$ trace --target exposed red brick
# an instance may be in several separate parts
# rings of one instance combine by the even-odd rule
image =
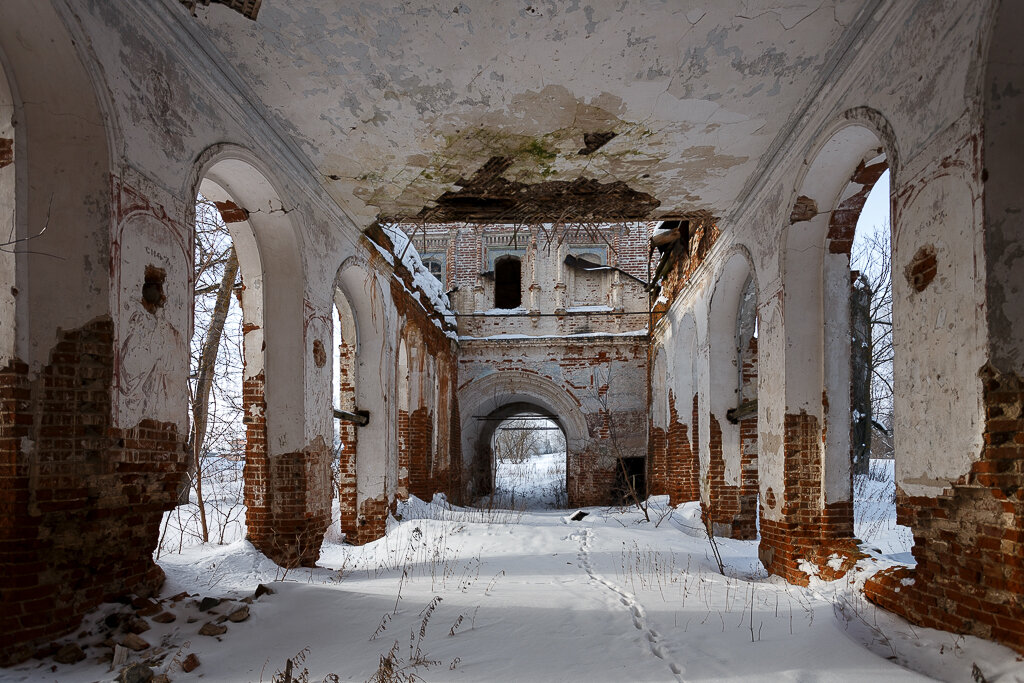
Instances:
[[[830,220],[828,232],[828,243],[829,253],[838,254],[850,254],[852,247],[856,226],[867,198],[877,181],[888,168],[888,162],[884,160],[867,166],[862,161],[855,170],[850,182],[861,186],[857,192],[843,201],[833,210]]]
[[[6,138],[0,138],[0,168],[3,168],[13,163],[14,159],[13,140]]]
[[[231,200],[222,202],[215,202],[215,205],[219,212],[223,221],[228,224],[247,221],[250,213],[244,208],[239,206]]]
[[[790,219],[791,224],[799,222],[811,220],[818,215],[818,208],[816,202],[811,198],[801,195],[796,200],[792,209]]]
[[[1015,374],[998,372],[987,365],[981,372],[985,410],[985,426],[983,451],[968,473],[937,497],[911,497],[898,490],[898,518],[913,529],[915,566],[878,573],[865,584],[865,595],[873,602],[919,625],[994,639],[1024,654],[1024,465],[1024,381]]]
[[[247,510],[246,519],[248,540],[258,549],[279,564],[286,567],[313,566],[318,558],[323,535],[330,521],[330,503],[327,471],[330,453],[322,437],[302,451],[269,456],[267,449],[265,386],[264,374],[260,373],[243,381],[243,404],[247,443],[243,495]]]
[[[807,585],[809,577],[800,565],[803,559],[818,569],[818,575],[827,580],[842,577],[862,556],[853,537],[853,501],[840,501],[821,507],[823,497],[822,436],[817,417],[802,413],[785,415],[784,454],[784,490],[777,504],[781,504],[781,519],[768,519],[762,510],[760,523],[761,535],[759,554],[762,563],[769,572],[783,577],[792,584]],[[835,556],[840,560],[840,569],[833,569],[826,563]]]
[[[916,292],[922,292],[931,282],[937,274],[937,261],[935,248],[931,245],[926,245],[919,248],[905,269],[904,273],[908,283]]]
[[[188,462],[182,438],[174,424],[145,420],[130,429],[114,428],[111,416],[111,391],[113,375],[113,325],[109,319],[99,319],[77,330],[62,332],[52,351],[49,363],[31,380],[26,364],[14,360],[0,371],[0,506],[7,511],[0,520],[0,602],[0,664],[10,664],[28,657],[37,645],[75,628],[85,613],[105,600],[131,593],[150,595],[160,587],[164,575],[152,559],[163,511],[173,508]]]

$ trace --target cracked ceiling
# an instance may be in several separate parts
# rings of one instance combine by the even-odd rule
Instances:
[[[233,68],[322,174],[324,186],[363,226],[378,218],[418,220],[492,220],[503,215],[512,220],[567,220],[575,213],[592,219],[655,218],[704,211],[720,216],[729,214],[856,34],[867,0],[720,0],[713,2],[375,2],[338,3],[333,0],[264,0],[255,22],[214,5],[196,17]],[[505,195],[473,196],[475,181],[497,161],[503,170],[490,183]],[[588,215],[585,207],[597,188],[606,195]],[[466,211],[476,199],[485,202],[485,211]]]

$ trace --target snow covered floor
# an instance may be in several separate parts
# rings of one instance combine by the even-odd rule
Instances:
[[[159,607],[177,615],[173,623],[157,624],[140,636],[153,646],[131,659],[150,659],[156,673],[167,673],[171,681],[268,681],[300,652],[310,680],[370,681],[387,653],[399,675],[387,680],[468,681],[660,681],[688,680],[841,681],[969,680],[975,664],[988,681],[1024,681],[1024,665],[1007,649],[988,642],[915,627],[865,603],[856,590],[868,572],[886,564],[885,558],[866,561],[850,580],[798,588],[766,575],[757,560],[757,543],[718,539],[727,575],[718,574],[694,502],[670,509],[663,498],[653,499],[651,522],[635,509],[589,508],[582,522],[569,521],[567,511],[517,511],[452,508],[439,496],[431,504],[414,499],[400,506],[401,522],[394,522],[385,538],[361,547],[325,542],[319,568],[284,571],[243,540],[227,545],[190,546],[159,558],[168,578]],[[105,604],[81,628],[87,659],[75,665],[54,665],[50,659],[0,671],[0,681],[111,681],[109,648],[99,645],[104,617],[130,608]],[[261,582],[275,591],[250,603],[251,617],[216,637],[197,635],[201,625],[238,608],[239,602],[226,603],[203,615],[195,601],[205,596],[247,598]],[[187,675],[179,665],[189,653],[197,654],[201,666]],[[170,597],[184,591],[191,595],[172,603]]]

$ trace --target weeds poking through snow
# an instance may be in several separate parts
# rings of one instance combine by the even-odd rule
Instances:
[[[429,622],[437,607],[444,598],[435,595],[425,608],[420,612],[421,620],[418,631],[414,629],[410,631],[409,652],[406,658],[401,658],[401,649],[397,639],[386,654],[380,655],[379,667],[367,683],[411,683],[425,681],[416,670],[425,669],[435,666],[441,666],[443,662],[429,657],[423,650],[423,641],[426,635]],[[453,671],[462,660],[456,656],[449,664],[448,669]],[[454,630],[462,621],[461,615],[449,633],[454,636]]]

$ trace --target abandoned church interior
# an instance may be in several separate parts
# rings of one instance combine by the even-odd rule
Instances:
[[[650,496],[694,507],[712,542],[746,541],[764,582],[802,587],[861,575],[873,551],[854,532],[854,472],[867,463],[866,432],[890,439],[896,519],[912,534],[912,556],[870,572],[856,588],[869,604],[912,625],[990,641],[1024,656],[1024,5],[1012,0],[745,0],[665,2],[218,0],[4,0],[0,13],[0,666],[19,666],[79,631],[103,604],[166,597],[165,573],[155,556],[167,515],[181,503],[197,461],[193,332],[197,325],[197,201],[211,205],[232,246],[233,269],[221,303],[239,310],[238,462],[245,541],[284,572],[316,567],[334,524],[354,547],[381,542],[410,498],[469,507],[495,490],[495,437],[511,418],[542,420],[564,436],[564,508],[640,505]],[[888,183],[892,415],[871,417],[861,391],[858,267],[850,262],[863,206],[883,176]]]

